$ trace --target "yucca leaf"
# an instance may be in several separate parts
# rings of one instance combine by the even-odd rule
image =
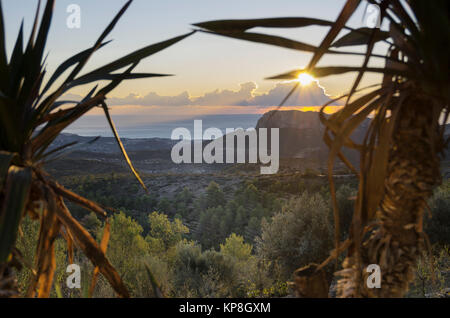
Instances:
[[[350,135],[359,124],[366,119],[369,114],[377,107],[379,102],[381,98],[374,101],[353,117],[346,124],[341,127],[339,132],[337,132],[336,137],[331,144],[330,151],[328,159],[328,176],[330,187],[330,191],[333,195],[332,196],[332,203],[334,215],[335,227],[335,237],[336,249],[339,249],[340,232],[339,225],[339,214],[338,203],[335,194],[335,187],[333,177],[333,172],[335,160],[337,155],[339,154],[344,143],[349,137]]]
[[[170,74],[146,73],[142,73],[122,74],[102,74],[104,73],[97,74],[88,74],[77,79],[69,83],[68,84],[67,89],[72,88],[76,86],[82,85],[102,80],[113,80],[120,79],[122,80],[139,79],[155,77],[159,77],[174,76]]]
[[[36,112],[34,121],[38,122],[42,122],[42,117],[52,106],[61,95],[71,87],[78,85],[85,84],[103,79],[115,81],[115,80],[120,79],[119,84],[122,79],[142,78],[157,76],[169,76],[166,74],[151,74],[153,73],[145,74],[131,74],[127,75],[123,78],[122,77],[124,73],[118,74],[111,74],[109,73],[128,65],[138,63],[141,59],[160,51],[193,34],[195,31],[176,37],[166,41],[161,42],[145,47],[117,60],[84,75],[75,80],[74,82],[63,85],[55,92],[46,98],[38,107]],[[72,122],[79,117],[72,119],[68,119],[68,122]],[[79,114],[80,117],[83,114]]]
[[[123,79],[120,76],[112,81],[107,85],[98,91],[97,95],[101,95],[105,96],[111,91],[115,89],[121,83]],[[131,73],[136,66],[137,66],[139,62],[135,62],[125,70],[122,74],[124,76],[125,76]]]
[[[326,26],[332,26],[333,22],[320,19],[301,17],[282,17],[278,18],[252,19],[217,20],[197,23],[192,25],[216,32],[243,32],[249,29],[257,27],[276,28],[291,28],[304,27],[313,25]]]
[[[349,160],[343,155],[342,151],[339,151],[337,155],[340,160],[350,169],[353,174],[357,177],[359,176],[359,172],[357,170]],[[324,132],[323,140],[328,147],[331,148],[333,143],[333,141],[329,135],[327,129],[325,133]],[[347,148],[352,149],[363,148],[358,145],[353,145],[353,141],[349,140],[345,141],[344,146],[349,147]]]
[[[36,160],[41,161],[45,161],[46,164],[60,159],[67,156],[73,152],[81,149],[87,145],[95,143],[100,137],[101,136],[97,136],[93,138],[92,139],[82,143],[76,142],[69,143],[52,150],[47,152],[42,155],[40,153],[36,156]],[[53,153],[54,156],[50,157]]]
[[[146,269],[147,275],[148,276],[154,292],[154,295],[158,298],[164,298],[164,295],[154,275],[153,274],[149,265],[147,262],[144,262],[144,265]]]
[[[57,91],[52,94],[40,105],[38,109],[38,113],[42,113],[49,109],[55,100],[65,92],[68,88],[67,84],[71,82],[80,71],[87,62],[93,53],[101,47],[102,43],[105,38],[112,30],[120,18],[130,5],[133,0],[129,0],[121,9],[110,23],[105,29],[97,40],[93,47],[84,51],[86,53],[79,56],[78,55],[78,59],[71,60],[68,64],[70,64],[76,60],[74,64],[78,63],[77,65],[64,82],[57,90]],[[41,94],[41,96],[48,90],[56,78],[47,84],[44,90]],[[69,66],[63,68],[71,67]],[[36,101],[38,102],[40,98]],[[59,71],[57,70],[55,73]]]
[[[67,83],[73,80],[78,74],[87,62],[93,53],[98,49],[99,49],[101,44],[106,37],[113,29],[121,17],[125,12],[128,8],[132,1],[133,0],[129,0],[119,11],[113,19],[101,34],[92,48],[92,51],[81,59],[78,64],[71,73],[68,77],[64,83]]]
[[[252,42],[266,44],[291,49],[308,52],[315,52],[317,49],[317,47],[306,43],[297,41],[283,37],[273,35],[257,33],[249,32],[230,32],[214,31],[216,32],[202,30],[199,32],[210,34],[218,35],[237,39],[246,40]],[[329,54],[346,55],[355,55],[364,56],[364,53],[356,52],[339,51],[333,50],[329,50],[325,53]],[[373,54],[370,56],[386,59],[384,55]]]
[[[307,67],[305,68],[310,69],[314,68],[320,59],[329,49],[331,44],[342,29],[343,28],[358,6],[361,0],[347,0],[336,21],[328,32],[311,59]],[[338,249],[338,247],[335,248]]]
[[[389,26],[390,37],[391,37],[397,50],[401,50],[403,53],[407,55],[409,60],[415,63],[419,60],[418,53],[416,49],[415,50],[416,45],[415,40],[408,36],[404,33],[404,29],[398,24],[392,21]]]
[[[34,48],[33,47],[34,56],[36,59],[34,62],[40,66],[40,62],[43,56],[44,51],[51,23],[53,14],[54,0],[47,0],[47,1],[41,21]]]
[[[10,151],[19,151],[18,138],[16,138],[18,135],[18,129],[17,125],[14,125],[14,120],[15,114],[12,110],[15,104],[14,102],[8,98],[4,97],[0,97],[0,138],[0,143],[4,149],[8,149]]]
[[[93,74],[108,74],[122,68],[135,63],[170,46],[174,44],[195,33],[195,30],[186,34],[179,36],[175,37],[171,39],[154,44],[145,47],[141,49],[135,51],[106,65],[99,68],[83,76],[89,76]]]
[[[100,248],[102,252],[106,254],[108,244],[110,236],[110,224],[108,220],[105,221],[105,226],[103,232],[100,244]],[[89,289],[88,294],[88,298],[91,298],[93,294],[98,278],[99,271],[99,267],[96,266],[93,271],[90,288]]]
[[[293,40],[278,36],[258,33],[246,32],[229,32],[215,31],[217,32],[201,31],[204,33],[215,34],[237,39],[246,40],[252,42],[267,44],[276,46],[281,47],[303,51],[313,52],[316,48],[315,46]]]
[[[81,101],[81,103],[83,103],[89,100],[90,99],[91,99],[98,87],[98,84],[96,84],[86,95]]]
[[[27,51],[31,50],[34,45],[34,42],[38,24],[39,20],[39,14],[40,10],[41,0],[38,0],[37,6],[36,8],[34,20],[32,30],[31,29],[29,40],[27,46]]]
[[[0,151],[0,193],[3,189],[3,186],[7,176],[10,165],[13,159],[16,155],[17,154],[1,150]]]
[[[97,40],[95,45],[99,45],[113,29],[122,16],[131,4],[133,0],[130,0],[125,3],[125,4],[119,11],[113,19],[105,29]]]
[[[360,45],[364,45],[369,43],[370,36],[374,30],[374,28],[363,27],[349,32],[334,42],[331,46],[336,48],[348,46]],[[374,41],[377,42],[385,40],[390,37],[389,32],[385,31],[378,30],[375,37]]]
[[[51,106],[51,110],[55,109],[61,106],[69,104],[78,104],[79,102],[80,101],[72,100],[59,100],[56,102],[54,102],[52,108]]]
[[[38,160],[44,158],[46,158],[52,154],[57,153],[67,148],[75,145],[78,144],[78,141],[75,141],[68,143],[51,150],[47,152],[41,156],[39,156],[39,155],[35,157],[37,161]]]
[[[283,99],[280,103],[276,110],[278,110],[288,101],[292,94],[296,91],[299,86],[300,82],[297,81],[288,93]]]
[[[67,244],[67,250],[68,260],[69,264],[73,264],[74,262],[73,240],[71,233],[67,230],[67,229],[63,227],[60,229],[60,233],[63,237]]]
[[[64,187],[55,181],[47,179],[46,181],[50,186],[55,193],[66,199],[79,205],[84,208],[93,212],[104,218],[107,216],[106,211],[94,202],[87,199],[79,195]]]
[[[34,106],[34,111],[33,113],[34,117],[32,121],[31,119],[31,124],[33,125],[40,121],[44,115],[45,116],[46,116],[53,105],[62,95],[67,89],[66,89],[65,85],[61,85],[60,87],[44,99],[38,106]],[[40,103],[39,102],[42,97],[42,95],[41,95],[36,98],[37,99],[36,103]]]
[[[344,124],[340,125],[339,130],[334,132],[335,138],[333,141],[328,160],[329,167],[332,172],[335,158],[338,152],[343,145],[346,139],[349,139],[349,137],[356,127],[358,127],[361,122],[365,120],[368,116],[379,104],[383,99],[382,97],[378,97],[373,101],[356,114],[348,119],[348,121]]]
[[[3,204],[0,217],[0,264],[6,262],[7,259],[14,245],[17,235],[19,224],[27,203],[29,191],[32,179],[32,173],[30,168],[26,167],[10,166],[8,172],[4,193]]]
[[[36,254],[34,258],[36,268],[35,273],[30,278],[26,295],[27,298],[35,297],[37,292],[38,297],[49,297],[55,268],[54,242],[57,236],[60,232],[60,223],[56,216],[56,206],[55,195],[53,191],[46,187],[39,188],[42,192],[45,204],[40,215],[40,222],[39,235],[36,250]]]
[[[373,159],[367,173],[367,180],[371,181],[365,183],[364,199],[364,203],[366,203],[366,207],[364,209],[368,220],[371,220],[374,216],[376,212],[376,208],[384,193],[383,189],[384,185],[391,140],[393,130],[400,107],[394,107],[391,118],[387,120],[382,121],[377,130],[376,128],[376,145],[370,148],[370,155]]]
[[[75,110],[77,106],[73,106],[73,107],[62,109],[59,110],[51,113],[42,118],[37,124],[40,125],[51,121],[55,121],[59,119],[61,119],[71,113]],[[62,100],[60,104],[59,102],[54,103],[54,106],[57,107],[61,105],[65,104]],[[75,104],[80,104],[80,102],[74,101]],[[67,101],[68,103],[71,101]]]
[[[17,38],[11,57],[9,65],[9,83],[7,92],[8,96],[14,97],[17,95],[17,91],[21,83],[22,75],[23,77],[22,71],[23,49],[23,19],[21,25]]]
[[[79,75],[83,67],[95,51],[106,44],[103,40],[111,31],[130,4],[131,0],[126,3],[100,36],[94,46],[71,57],[58,66],[42,90],[41,86],[45,73],[46,47],[55,1],[48,0],[42,13],[39,0],[29,40],[24,52],[23,25],[19,30],[8,66],[6,57],[2,9],[0,5],[0,148],[19,153],[18,158],[25,158],[33,168],[24,168],[16,166],[22,161],[13,159],[9,153],[0,152],[0,174],[2,205],[0,209],[0,263],[4,262],[11,253],[17,233],[18,226],[30,199],[44,202],[45,209],[40,219],[41,229],[37,252],[38,266],[28,295],[43,297],[49,297],[55,268],[54,247],[54,240],[62,232],[68,244],[70,262],[72,261],[71,242],[75,242],[110,283],[118,294],[123,297],[129,297],[128,292],[120,277],[106,257],[104,243],[99,247],[91,236],[72,216],[65,206],[63,199],[69,200],[102,216],[106,216],[105,210],[100,206],[66,189],[50,179],[42,169],[42,158],[59,153],[71,144],[49,150],[48,147],[65,128],[94,107],[104,104],[105,94],[116,87],[124,80],[157,76],[168,76],[164,74],[142,73],[131,74],[131,70],[144,58],[168,47],[194,33],[193,32],[142,48],[84,75]],[[56,113],[53,110],[72,101],[61,100],[61,96],[69,89],[75,86],[103,80],[111,82],[98,93],[96,86],[79,102],[73,107]],[[145,186],[132,165],[124,149],[107,109],[105,113],[128,164],[145,189]],[[67,70],[70,74],[63,83],[53,91],[49,92]],[[2,170],[9,171],[5,182]],[[8,73],[11,70],[14,76],[4,73],[3,65]],[[5,80],[11,81],[11,90],[4,81]],[[122,72],[121,69],[130,66],[129,71]],[[32,183],[32,195],[28,194]],[[39,213],[29,210],[35,216]]]
[[[406,10],[400,0],[393,0],[392,3],[392,11],[396,13],[394,14],[398,17],[395,20],[390,14],[388,10],[387,15],[388,20],[389,18],[390,23],[395,22],[396,24],[398,20],[400,20],[414,37],[416,37],[419,33],[416,22],[414,21],[410,15]]]
[[[20,66],[20,62],[23,55],[23,31],[24,21],[22,20],[18,34],[10,59],[9,66],[10,70],[14,71],[15,70]]]
[[[89,55],[91,55],[94,49],[95,48],[90,48],[88,49],[83,51],[71,57],[58,66],[58,67],[47,82],[46,85],[41,93],[41,95],[45,94],[45,93],[51,86],[67,69],[76,64],[79,63]],[[98,49],[102,48],[102,47],[111,42],[112,41],[107,41],[103,43],[102,42]]]
[[[6,46],[5,33],[4,22],[2,4],[0,0],[0,83],[3,90],[5,86],[5,82],[7,71],[7,61]]]
[[[50,189],[46,189],[45,194],[47,205],[43,212],[36,256],[36,268],[37,274],[35,278],[34,289],[37,287],[37,296],[40,298],[48,298],[50,295],[54,274],[56,268],[55,249],[55,241],[60,232],[61,224],[57,218],[56,212],[57,206],[54,192]]]
[[[377,41],[377,36],[380,32],[378,28],[374,28],[371,30],[369,30],[370,33],[367,39],[367,46],[365,58],[361,67],[361,69],[358,73],[357,77],[354,82],[350,91],[349,95],[347,99],[346,104],[347,105],[352,97],[355,91],[359,85],[362,78],[367,69],[367,66],[371,56],[374,46]]]
[[[305,69],[300,69],[274,76],[266,78],[268,79],[281,79],[290,80],[297,79],[299,74],[306,72],[311,75],[317,78],[341,74],[349,72],[358,72],[364,69],[360,67],[335,66],[337,67],[329,66],[331,67],[316,67],[311,70]],[[369,67],[365,69],[368,72],[373,72],[377,73],[388,74],[401,75],[406,76],[407,74],[406,72],[402,72],[394,69],[383,68]]]
[[[97,96],[93,98],[70,109],[70,112],[66,113],[64,117],[59,117],[53,121],[48,122],[46,126],[40,130],[38,134],[33,138],[31,143],[33,152],[35,152],[41,148],[44,147],[44,148],[48,147],[59,134],[62,131],[68,126],[87,112],[94,107],[100,104],[100,102],[105,98],[102,96]]]
[[[129,296],[128,290],[117,272],[111,264],[102,250],[86,229],[72,216],[62,200],[59,201],[58,217],[65,227],[70,231],[73,236],[74,240],[78,246],[92,262],[94,266],[97,266],[102,274],[109,282],[119,296],[128,298]]]
[[[24,81],[17,99],[20,107],[20,112],[24,114],[24,116],[29,116],[34,117],[29,110],[37,98],[38,100],[38,95],[43,76],[42,72],[43,68],[43,58],[46,44],[51,23],[53,14],[54,0],[47,0],[47,2],[43,12],[38,31],[36,40],[33,46],[28,46],[24,54],[23,69],[23,75]],[[26,131],[30,131],[30,127],[21,127]]]
[[[81,101],[77,101],[65,100],[67,101],[61,100],[55,101],[49,109],[49,111],[52,111],[65,104],[81,104],[86,102],[91,98],[98,87],[98,84],[91,89]],[[40,120],[39,124],[43,124],[42,123],[53,119],[50,118],[55,118],[59,116],[61,116],[54,112],[49,114],[48,114],[43,118]],[[68,109],[62,110],[67,113]]]
[[[130,169],[133,173],[136,178],[146,192],[148,192],[148,190],[138,173],[135,169],[131,161],[128,156],[128,155],[118,134],[113,121],[109,113],[108,107],[104,102],[102,105],[107,119],[111,129],[117,142],[122,153]]]
[[[368,103],[377,96],[386,93],[386,88],[380,88],[382,89],[377,89],[364,95],[349,103],[343,108],[337,112],[331,115],[328,120],[325,121],[334,125],[329,127],[334,131],[337,131],[338,127],[340,127],[346,120],[359,111],[362,107]]]

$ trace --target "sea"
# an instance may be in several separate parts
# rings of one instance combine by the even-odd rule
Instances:
[[[171,138],[172,131],[176,128],[181,127],[187,128],[193,135],[194,124],[194,120],[202,120],[203,131],[208,128],[213,127],[221,129],[224,135],[226,128],[241,128],[246,129],[251,128],[255,128],[258,120],[263,115],[259,114],[227,114],[223,115],[205,115],[188,118],[184,118],[180,120],[167,120],[160,122],[149,122],[148,124],[142,123],[142,118],[140,118],[140,124],[134,124],[132,117],[125,115],[113,117],[115,125],[120,137],[125,138]],[[82,136],[93,136],[112,137],[113,134],[104,116],[91,115],[83,117],[62,132],[67,133],[76,134]]]

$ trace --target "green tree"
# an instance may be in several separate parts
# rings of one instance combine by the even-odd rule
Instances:
[[[256,217],[251,217],[249,220],[244,232],[244,237],[247,242],[254,243],[255,238],[261,234],[261,219],[260,219]]]
[[[225,196],[222,190],[218,184],[213,181],[208,185],[208,186],[206,190],[206,197],[205,204],[206,204],[205,208],[209,208],[213,207],[224,206],[226,201]]]
[[[305,265],[311,262],[320,262],[323,258],[328,256],[330,250],[333,246],[333,230],[330,207],[321,195],[304,192],[301,196],[290,200],[283,206],[282,211],[276,214],[268,221],[263,218],[262,225],[262,235],[256,239],[256,245],[258,257],[263,260],[270,261],[279,266],[281,272],[281,276],[285,279],[290,279],[293,271],[297,268]]]
[[[19,288],[23,295],[27,288],[30,278],[31,274],[31,270],[29,266],[33,266],[35,261],[34,257],[37,244],[37,240],[39,232],[39,224],[31,220],[29,215],[22,220],[21,227],[21,235],[18,237],[16,246],[28,266],[25,266],[23,270],[18,273],[17,277]]]
[[[445,183],[435,190],[432,197],[429,201],[429,205],[431,210],[431,217],[426,215],[424,218],[425,229],[429,236],[432,243],[437,243],[441,245],[450,245],[450,180],[447,180]]]
[[[200,214],[198,226],[196,228],[194,233],[194,237],[201,245],[204,249],[217,248],[219,243],[227,236],[221,237],[220,227],[221,229],[221,220],[225,213],[224,214],[225,209],[221,206],[216,207],[212,207],[207,209]]]
[[[110,238],[107,251],[107,256],[119,273],[133,296],[146,295],[146,288],[151,289],[143,265],[143,258],[150,253],[149,245],[142,236],[143,230],[141,226],[135,221],[131,217],[127,216],[122,212],[120,212],[111,217],[110,222],[111,226],[110,231]],[[102,230],[98,230],[97,237],[102,237]]]
[[[82,218],[81,222],[85,227],[91,234],[94,234],[98,232],[102,224],[95,214],[96,213],[90,212],[92,213],[87,214]]]
[[[252,245],[245,243],[243,237],[233,233],[226,239],[224,244],[220,244],[220,251],[222,254],[234,257],[240,261],[244,261],[249,259],[251,255],[252,249]]]
[[[181,240],[185,234],[189,233],[189,229],[184,225],[182,223],[180,219],[174,219],[174,221],[170,221],[166,215],[155,211],[151,213],[148,217],[149,223],[149,231],[146,240],[151,241],[153,245],[155,244],[159,244],[164,247],[164,251],[175,245]],[[156,243],[155,241],[159,242],[161,243]]]
[[[242,296],[236,294],[239,290],[239,285],[241,280],[238,274],[235,259],[213,250],[202,252],[201,247],[193,242],[179,242],[176,246],[173,261],[174,285],[174,296],[179,297],[225,297]]]
[[[168,198],[164,197],[158,202],[157,206],[157,210],[162,213],[167,213],[165,214],[171,215],[173,211],[172,203],[171,202]]]

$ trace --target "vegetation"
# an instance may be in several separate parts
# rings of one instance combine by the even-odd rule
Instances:
[[[319,261],[326,257],[333,244],[334,227],[330,191],[323,187],[301,193],[293,194],[275,189],[279,202],[261,218],[246,213],[241,220],[243,227],[235,225],[235,218],[224,213],[228,209],[213,207],[225,197],[235,211],[247,211],[244,205],[252,206],[262,198],[274,195],[258,180],[243,182],[234,189],[222,187],[213,182],[202,191],[193,193],[188,187],[181,188],[170,198],[153,193],[153,198],[138,202],[142,194],[136,194],[131,177],[125,175],[121,176],[97,176],[64,178],[67,187],[75,187],[85,189],[98,201],[116,211],[110,218],[110,237],[106,255],[122,278],[132,297],[154,297],[158,296],[146,271],[146,265],[150,269],[162,294],[167,297],[276,297],[289,295],[292,291],[287,284],[293,279],[292,272],[296,267]],[[423,297],[422,290],[427,296],[442,294],[450,282],[448,275],[448,236],[433,219],[445,212],[450,203],[450,190],[448,181],[437,189],[429,204],[433,218],[425,219],[425,227],[436,234],[431,237],[433,252],[432,256],[424,254],[416,270],[417,278],[411,286],[410,297]],[[57,297],[56,286],[60,289],[60,297],[88,297],[93,267],[78,248],[74,248],[74,262],[81,265],[82,281],[80,290],[67,288],[65,268],[69,265],[68,253],[62,237],[58,237],[55,251],[57,266],[51,296]],[[17,247],[22,253],[27,264],[33,264],[35,244],[39,229],[38,224],[27,217],[23,222],[23,236],[19,237]],[[344,183],[338,187],[337,196],[343,227],[348,227],[352,217],[355,188]],[[70,203],[75,216],[99,243],[103,235],[104,221],[93,213],[88,214]],[[192,221],[207,211],[210,217],[223,226],[215,228],[221,232],[213,240],[208,236],[198,235],[198,228],[206,228],[205,224]],[[114,291],[101,275],[92,292],[92,297],[114,297]],[[26,292],[29,282],[30,269],[24,269],[19,274],[18,280],[22,291]],[[170,215],[154,210],[162,202],[169,202]],[[332,281],[334,268],[330,265],[325,267],[328,281]],[[255,219],[253,236],[246,230]],[[255,201],[244,201],[242,197],[250,197],[249,192],[253,194]],[[305,185],[315,178],[303,177]],[[434,271],[437,280],[433,283],[433,269],[430,264],[435,264]],[[183,210],[174,209],[175,206],[185,206]],[[122,192],[117,192],[116,186],[122,188]],[[95,193],[92,188],[102,189]]]
[[[320,117],[326,128],[324,140],[330,148],[328,168],[336,225],[339,225],[339,215],[332,174],[335,159],[339,157],[350,169],[359,175],[360,181],[353,220],[348,239],[341,244],[339,226],[335,227],[336,250],[331,254],[335,259],[346,247],[348,251],[343,264],[344,269],[339,272],[338,293],[340,297],[401,297],[407,292],[409,284],[413,279],[417,261],[424,251],[426,239],[422,224],[426,203],[441,180],[439,155],[446,143],[444,139],[444,128],[439,124],[442,114],[447,122],[450,108],[448,65],[450,30],[448,2],[444,0],[429,1],[369,0],[380,8],[380,22],[388,24],[388,29],[366,28],[353,29],[346,24],[361,2],[360,0],[347,0],[335,22],[303,17],[247,20],[228,20],[212,21],[195,24],[204,31],[224,36],[314,53],[306,68],[271,77],[270,79],[297,79],[300,74],[307,73],[317,77],[357,72],[356,78],[348,94],[340,97],[345,99],[345,106],[328,118],[323,114],[328,103],[323,106]],[[318,47],[274,35],[255,33],[247,31],[255,27],[282,28],[303,27],[312,25],[329,26],[329,30]],[[324,54],[344,54],[363,57],[363,64],[359,66],[316,66]],[[367,274],[365,270],[368,264],[377,264],[381,266],[383,289],[369,289],[365,283]],[[362,144],[356,144],[349,136],[372,113],[373,118]],[[360,151],[360,162],[359,173],[341,153],[342,146]],[[368,71],[383,75],[382,81],[374,86],[359,88],[362,78]],[[339,48],[364,44],[365,52],[343,51]],[[385,46],[384,54],[376,54],[373,49],[378,42]],[[380,60],[385,63],[383,67],[372,67],[369,61]],[[338,39],[339,32],[344,29],[350,31]],[[289,98],[290,94],[281,102],[280,106]],[[291,93],[300,85],[298,81]]]
[[[7,57],[3,13],[0,7],[0,207],[0,296],[14,296],[19,293],[13,270],[21,267],[21,253],[15,246],[17,234],[25,216],[40,224],[37,237],[28,237],[36,242],[36,255],[26,296],[48,297],[51,291],[53,279],[57,270],[55,253],[59,250],[59,234],[63,236],[67,243],[71,260],[72,244],[78,246],[111,285],[120,297],[130,296],[120,276],[105,255],[108,233],[106,225],[103,244],[98,244],[71,214],[63,200],[68,200],[95,212],[103,218],[107,218],[107,212],[97,204],[82,197],[63,187],[44,171],[43,164],[58,157],[71,143],[50,151],[48,147],[66,127],[95,107],[102,107],[126,161],[135,176],[145,189],[144,184],[132,165],[117,134],[105,102],[106,96],[124,80],[167,75],[152,73],[131,73],[141,60],[185,38],[188,34],[142,48],[85,74],[79,74],[93,54],[110,41],[104,41],[132,2],[127,2],[101,34],[93,46],[69,58],[57,67],[54,73],[45,81],[45,49],[53,14],[54,0],[48,0],[39,22],[40,10],[39,4],[32,30],[25,48],[23,42],[23,23],[19,31],[15,45],[9,59]],[[98,84],[79,102],[61,101],[59,97],[80,85],[92,84],[100,81],[109,81],[104,87],[99,88]],[[63,80],[62,76],[66,71],[70,74]]]

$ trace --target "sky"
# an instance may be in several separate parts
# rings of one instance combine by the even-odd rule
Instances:
[[[265,80],[263,78],[303,67],[308,63],[311,54],[260,44],[231,39],[198,32],[177,44],[142,61],[135,71],[176,74],[171,77],[126,81],[108,96],[108,104],[113,107],[112,115],[129,114],[165,119],[198,114],[263,113],[280,102],[293,83]],[[93,69],[143,46],[186,33],[193,29],[192,23],[218,19],[233,19],[299,16],[311,17],[333,20],[337,17],[345,0],[322,0],[318,1],[302,0],[135,0],[108,37],[112,42],[100,50],[90,61],[85,70]],[[57,0],[54,17],[47,47],[49,53],[47,69],[50,74],[66,58],[92,45],[108,23],[126,1],[122,0]],[[287,105],[293,106],[319,106],[330,98],[339,95],[349,89],[355,74],[336,75],[315,81],[295,94]],[[10,51],[23,18],[27,36],[31,27],[37,2],[33,0],[2,0],[6,24],[7,47]],[[315,45],[319,44],[328,29],[323,27],[308,27],[295,29],[254,29],[255,32],[263,32],[280,35]],[[319,65],[357,65],[362,63],[361,58],[333,55],[322,59]],[[70,14],[66,10],[71,3],[81,7],[81,28],[67,28],[66,20]],[[362,5],[348,24],[355,27],[363,26],[363,13],[366,5]],[[76,99],[91,89],[92,85],[73,89],[68,96]],[[380,79],[374,75],[366,75],[363,84],[372,84]],[[384,47],[376,47],[380,53]]]

